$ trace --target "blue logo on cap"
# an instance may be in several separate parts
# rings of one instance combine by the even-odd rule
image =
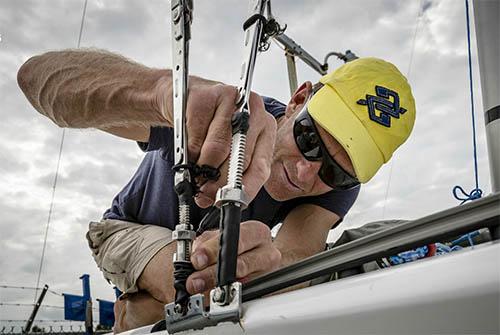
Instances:
[[[389,127],[391,126],[391,116],[399,120],[400,114],[404,114],[407,110],[401,107],[398,93],[382,86],[376,86],[375,89],[377,96],[367,94],[365,99],[358,100],[357,103],[361,105],[367,105],[370,119],[384,126]],[[380,112],[379,116],[375,113],[376,109]]]

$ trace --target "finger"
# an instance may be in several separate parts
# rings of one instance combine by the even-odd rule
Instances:
[[[236,277],[249,279],[253,277],[253,275],[259,273],[259,274],[269,272],[278,268],[281,260],[281,252],[271,244],[270,244],[263,247],[257,248],[238,256],[237,262]]]
[[[274,270],[279,267],[281,259],[281,252],[270,244],[263,247],[253,249],[245,253],[239,254],[237,262],[237,270],[236,274],[237,278],[244,278],[247,280],[254,278],[260,275]],[[202,270],[197,271],[190,276],[187,281],[187,288],[189,293],[192,294],[201,293],[208,289],[215,287],[216,283],[216,265],[214,264]]]
[[[207,208],[213,205],[214,201],[214,200],[206,195],[202,189],[200,189],[199,193],[196,195],[195,200],[196,205],[201,208]]]
[[[206,241],[217,236],[218,236],[219,232],[216,230],[209,230],[205,231],[194,240],[192,250],[193,248],[193,253],[195,252],[199,245],[203,244]]]
[[[220,94],[219,92],[215,113],[209,127],[205,139],[201,148],[200,155],[197,163],[200,167],[205,164],[214,167],[219,167],[226,159],[229,155],[231,143],[231,119],[236,109],[235,103],[237,94],[236,88],[229,86],[219,86]]]
[[[269,227],[262,223],[257,221],[247,221],[240,224],[240,233],[238,247],[238,253],[239,255],[265,244],[271,244],[271,233]],[[196,270],[201,270],[217,262],[219,250],[219,235],[218,233],[211,236],[201,243],[197,244],[196,249],[193,251],[191,259],[193,265]]]
[[[192,294],[202,293],[208,289],[215,287],[216,283],[216,267],[217,266],[213,265],[209,267],[200,271],[195,272],[189,276],[186,283],[186,287],[189,293]]]
[[[189,161],[197,161],[209,128],[209,126],[214,116],[216,108],[217,99],[205,89],[193,90],[188,96],[186,108],[186,124],[188,143],[188,155]]]
[[[276,123],[271,115],[272,121],[267,123],[266,127],[257,139],[252,157],[251,162],[247,170],[244,172],[242,181],[243,183],[245,192],[248,200],[252,201],[265,183],[269,177],[271,170],[271,166],[273,155],[276,132]]]
[[[249,201],[253,200],[260,189],[268,178],[270,173],[270,163],[271,165],[276,133],[276,122],[273,116],[264,112],[265,114],[258,116],[252,116],[259,121],[254,121],[250,126],[247,135],[247,140],[245,150],[245,159],[244,166],[243,183],[247,197]],[[195,200],[198,206],[204,208],[213,205],[217,190],[222,187],[227,183],[227,179],[229,164],[229,159],[219,168],[221,175],[218,181],[207,181],[200,189],[201,193],[199,199]],[[257,111],[251,115],[258,115],[263,112]]]
[[[281,254],[278,249],[271,246],[263,248],[255,249],[239,256],[237,262],[237,270],[236,274],[237,278],[243,278],[247,281],[263,274],[274,270],[279,267],[281,259]],[[186,286],[189,293],[194,294],[201,293],[216,286],[216,265],[212,265],[202,270],[194,273],[188,277]]]
[[[278,266],[281,258],[281,254],[277,249],[272,246],[270,229],[263,223],[256,221],[247,221],[240,224],[240,236],[238,250],[237,273],[237,277],[245,277],[260,272],[273,270]],[[188,291],[192,294],[203,292],[209,288],[214,287],[216,283],[216,264],[219,248],[219,234],[214,234],[209,237],[207,233],[207,239],[198,245],[192,255],[193,265],[197,271],[188,278],[187,285]],[[208,266],[201,267],[196,262],[200,255],[206,255]]]
[[[216,264],[218,255],[219,245],[219,235],[217,231],[216,233],[206,237],[205,241],[201,241],[196,245],[196,249],[193,248],[193,252],[191,256],[191,260],[194,268],[199,271],[204,269],[209,266]]]

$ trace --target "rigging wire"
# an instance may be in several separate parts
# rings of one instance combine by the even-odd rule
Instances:
[[[49,228],[53,211],[55,194],[59,172],[60,165],[65,137],[65,129],[63,128],[62,132],[56,169],[52,190],[51,201],[46,225],[43,245],[39,268],[38,273],[35,292],[34,303],[37,300],[41,274],[44,260],[46,247]],[[85,17],[86,13],[87,4],[88,0],[85,0],[82,16],[77,45],[77,48],[80,48],[80,44],[83,30]]]
[[[36,321],[37,323],[42,322],[47,322],[62,323],[60,322],[69,323],[76,322],[80,322],[82,321],[68,320],[60,320],[42,319],[38,320],[38,318]],[[0,319],[0,322],[5,322],[12,323],[17,322],[15,323],[21,322],[25,322],[29,320],[17,319]],[[96,320],[93,321],[94,324],[98,324],[100,322]]]
[[[471,109],[473,141],[473,153],[474,163],[475,183],[475,187],[470,193],[466,193],[462,187],[458,185],[454,186],[452,193],[457,200],[461,201],[461,205],[470,200],[475,200],[481,198],[482,194],[482,190],[479,187],[479,183],[477,161],[477,151],[475,123],[474,97],[473,90],[472,55],[471,54],[470,28],[469,5],[468,0],[465,0],[466,23],[467,31],[468,60],[469,76],[469,83],[471,102]],[[457,192],[461,192],[461,195],[458,195]]]
[[[14,303],[0,302],[0,306],[19,307],[32,307],[36,306],[36,304],[24,303]],[[61,309],[65,309],[65,307],[63,306],[49,305],[41,304],[40,307],[48,308]],[[95,307],[92,307],[92,310],[97,311],[99,311],[99,308]]]
[[[0,285],[0,288],[13,289],[18,289],[35,290],[41,290],[42,288],[33,287],[17,286],[4,285]],[[55,291],[53,290],[48,289],[47,291],[51,293],[59,296],[63,296],[63,294]]]
[[[32,307],[36,306],[36,304],[20,303],[6,303],[0,302],[0,306],[8,306],[27,307]],[[41,307],[48,308],[62,309],[66,308],[63,306],[45,305],[43,304],[39,306]]]
[[[421,17],[423,13],[423,0],[420,0],[417,15],[414,33],[413,36],[412,45],[410,53],[409,62],[406,76],[408,81],[410,80],[411,71],[413,63],[413,59],[416,43],[416,39],[420,24],[421,20]],[[389,175],[385,193],[383,209],[382,214],[382,219],[385,219],[385,215],[387,200],[389,192],[392,179],[394,160],[395,162],[396,156],[391,159]]]
[[[409,82],[411,71],[413,63],[413,59],[415,48],[417,35],[419,28],[421,20],[421,18],[423,14],[423,0],[420,0],[419,5],[419,9],[417,15],[415,29],[412,42],[412,49],[411,47],[409,62],[407,72],[407,78]]]

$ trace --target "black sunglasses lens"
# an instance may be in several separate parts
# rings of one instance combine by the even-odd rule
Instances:
[[[322,156],[322,152],[320,146],[320,140],[313,126],[310,121],[305,117],[295,121],[294,128],[294,134],[295,140],[299,149],[306,159],[311,160],[319,160]]]
[[[323,163],[318,173],[322,181],[329,186],[333,188],[342,189],[348,189],[359,184],[359,183],[356,179],[349,175],[333,162],[329,158],[323,162]]]

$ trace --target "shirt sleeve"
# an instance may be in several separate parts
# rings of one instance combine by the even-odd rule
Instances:
[[[286,105],[279,101],[275,99],[270,97],[262,96],[266,111],[271,114],[276,118],[278,118],[285,114],[286,106]]]
[[[154,151],[163,148],[169,151],[173,151],[173,139],[174,133],[173,128],[167,127],[163,127],[157,126],[159,127],[150,127],[150,136],[148,142],[137,142],[141,150],[145,152]]]

